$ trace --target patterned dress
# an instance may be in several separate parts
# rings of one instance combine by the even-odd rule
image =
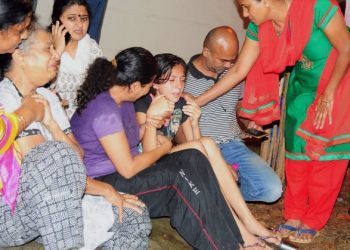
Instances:
[[[95,40],[91,39],[88,34],[84,38],[79,41],[76,53],[75,58],[72,58],[69,54],[65,52],[62,54],[60,66],[58,74],[56,80],[51,87],[59,94],[62,99],[68,101],[68,107],[65,109],[69,119],[70,119],[74,113],[77,107],[75,102],[78,88],[80,87],[83,82],[85,78],[86,72],[90,64],[98,57],[102,57],[103,55],[102,51],[99,47]]]

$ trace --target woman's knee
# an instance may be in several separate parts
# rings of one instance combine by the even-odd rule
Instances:
[[[86,175],[86,171],[80,159],[73,150],[72,148],[65,143],[57,141],[47,141],[34,148],[25,158],[23,163],[29,163],[35,164],[35,168],[30,169],[33,171],[40,171],[38,172],[47,171],[56,172],[62,169],[68,173],[73,173]],[[47,166],[54,166],[54,169],[49,170]]]
[[[220,152],[220,150],[216,143],[215,142],[215,141],[208,137],[202,137],[200,140],[203,145],[208,153],[216,153]]]
[[[42,144],[41,144],[29,152],[25,158],[23,164],[23,177],[27,180],[28,184],[32,189],[41,183],[46,187],[45,191],[54,192],[54,190],[69,189],[78,195],[83,193],[85,189],[86,179],[86,171],[80,159],[70,147],[65,143],[54,141],[48,141]]]
[[[195,148],[191,148],[189,149],[188,149],[181,151],[181,154],[180,159],[190,160],[191,159],[198,159],[202,158],[206,159],[206,157],[199,149]]]
[[[199,151],[204,155],[207,156],[207,153],[205,147],[200,140],[193,140],[195,141],[187,142],[188,144],[189,142],[190,148],[195,149]]]
[[[210,147],[215,146],[216,146],[216,143],[211,138],[203,136],[204,137],[202,137],[199,139],[203,145],[212,146]]]

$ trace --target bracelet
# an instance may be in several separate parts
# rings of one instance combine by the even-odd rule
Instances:
[[[6,128],[4,121],[3,122],[2,118],[0,118],[0,142],[1,140],[5,134],[5,126]]]
[[[20,129],[18,130],[23,131],[27,126],[26,121],[23,116],[17,113],[14,113],[17,117],[18,118],[19,126]]]

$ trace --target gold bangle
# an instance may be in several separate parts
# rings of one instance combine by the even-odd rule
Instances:
[[[5,125],[3,120],[2,119],[1,117],[0,120],[0,142],[1,140],[5,134]]]
[[[13,113],[17,116],[18,119],[20,131],[23,131],[27,126],[26,121],[23,116],[17,113]]]

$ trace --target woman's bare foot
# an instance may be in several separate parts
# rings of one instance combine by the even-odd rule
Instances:
[[[268,242],[273,243],[277,245],[279,245],[281,241],[281,237],[278,236],[280,235],[277,235],[272,231],[263,226],[263,225],[254,218],[255,221],[251,221],[247,222],[244,224],[247,229],[251,234],[255,235]]]
[[[257,237],[248,231],[245,227],[241,227],[240,229],[244,244],[242,247],[242,249],[256,250],[265,249],[272,249],[268,247],[267,247],[263,240],[261,240]]]
[[[253,236],[249,239],[245,239],[244,242],[245,242],[241,249],[254,250],[272,250],[272,248],[268,246],[267,245],[264,241],[254,236]]]

